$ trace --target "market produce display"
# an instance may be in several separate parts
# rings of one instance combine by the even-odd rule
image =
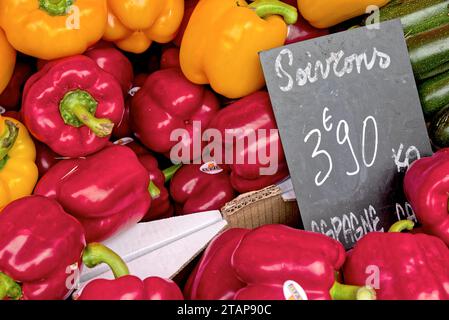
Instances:
[[[449,300],[449,0],[255,0],[0,0],[0,300],[115,300]],[[393,19],[401,21],[410,58],[409,76],[414,74],[425,119],[435,155],[413,161],[406,153],[403,189],[412,212],[407,220],[400,220],[387,232],[370,232],[358,238],[353,248],[347,251],[342,243],[325,234],[301,230],[300,221],[294,227],[272,222],[265,212],[255,212],[255,202],[283,196],[278,185],[286,181],[294,168],[289,168],[278,129],[283,125],[272,110],[277,104],[269,97],[259,52]],[[235,225],[208,235],[206,248],[188,259],[189,265],[173,279],[157,274],[142,275],[145,264],[136,269],[129,260],[144,257],[142,252],[119,254],[100,243],[135,236],[138,242],[143,225],[169,223],[216,212],[220,218],[232,202],[231,215],[246,206],[250,212]],[[90,280],[78,277],[84,269],[102,266],[108,270]],[[348,127],[343,140],[337,133],[338,145],[350,144]],[[192,234],[170,235],[170,241],[181,241]],[[321,119],[327,133],[333,115]],[[313,156],[326,154],[319,141]],[[295,81],[299,85],[302,73],[298,68]],[[168,243],[154,243],[154,252]],[[127,251],[127,243],[120,243],[119,250]],[[246,203],[233,203],[242,195]],[[267,210],[279,210],[265,203]],[[248,228],[248,220],[258,225]],[[273,211],[272,216],[287,214]],[[198,229],[212,227],[198,224]],[[321,76],[326,74],[322,63]]]

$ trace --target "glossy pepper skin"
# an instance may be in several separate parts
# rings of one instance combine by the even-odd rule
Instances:
[[[148,152],[144,153],[145,154],[138,155],[138,159],[148,172],[150,184],[150,195],[152,192],[152,201],[151,206],[142,221],[150,221],[168,218],[173,216],[174,210],[173,206],[170,200],[170,196],[165,184],[170,177],[166,177],[160,168],[156,158]]]
[[[120,85],[114,77],[100,68],[92,59],[84,56],[75,56],[47,63],[42,70],[30,78],[27,82],[24,90],[22,112],[25,124],[35,138],[46,144],[55,152],[63,156],[72,157],[86,156],[102,149],[107,143],[115,124],[119,123],[124,113],[124,104],[122,91]]]
[[[340,1],[334,0],[298,0],[298,7],[300,12],[305,19],[308,20],[311,25],[317,28],[326,28],[337,25],[342,22],[369,12],[366,12],[368,7],[373,5],[381,7],[390,2],[390,0],[344,0]]]
[[[45,300],[55,300],[64,299],[69,292],[70,277],[73,277],[76,270],[81,268],[81,261],[87,266],[92,267],[103,262],[108,263],[115,274],[119,276],[124,273],[128,272],[126,265],[116,254],[99,244],[86,245],[83,228],[78,221],[66,213],[56,201],[41,196],[31,196],[14,201],[4,209],[0,215],[0,271],[0,299]],[[30,215],[30,208],[34,209]]]
[[[143,281],[135,276],[127,275],[114,280],[99,279],[88,283],[76,300],[184,300],[181,290],[179,288],[173,281],[164,279],[157,277],[150,277],[144,280]]]
[[[67,212],[77,218],[84,227],[88,242],[97,241],[102,241],[139,222],[145,215],[150,207],[151,199],[148,189],[149,184],[148,173],[141,164],[132,150],[124,146],[112,145],[97,153],[84,159],[74,159],[61,161],[49,170],[45,176],[40,180],[35,190],[35,194],[45,196],[57,200]]]
[[[107,7],[106,0],[11,0],[2,0],[0,6],[0,23],[6,34],[11,45],[19,51],[31,56],[46,60],[51,60],[83,53],[90,46],[100,40],[105,31],[107,19]],[[72,4],[76,6],[76,11],[71,8]]]
[[[0,106],[4,108],[8,111],[17,110],[20,108],[20,99],[22,95],[22,88],[29,77],[31,76],[32,72],[31,66],[29,64],[21,62],[17,62],[15,67],[14,72],[8,84],[4,90],[0,95]]]
[[[449,258],[449,250],[443,242],[436,237],[423,234],[400,233],[400,231],[413,229],[413,221],[401,221],[391,229],[397,232],[380,233],[376,232],[370,233],[357,242],[353,250],[349,252],[344,268],[344,279],[352,283],[362,285],[367,282],[369,276],[378,276],[378,286],[377,295],[379,300],[449,300],[449,272],[448,268]],[[373,272],[372,266],[376,266],[377,270]]]
[[[447,178],[449,177],[449,149],[441,149],[432,156],[415,161],[406,174],[404,180],[404,190],[405,194],[425,232],[438,237],[444,241],[449,247],[449,222],[448,201],[449,183]]]
[[[229,169],[223,166],[223,171],[212,174],[203,172],[201,169],[202,165],[190,164],[192,165],[185,165],[178,170],[174,176],[170,184],[170,193],[173,199],[176,203],[176,214],[188,214],[213,210],[219,210],[227,203],[235,198],[236,193],[231,184]]]
[[[308,300],[327,300],[376,299],[374,290],[364,287],[342,285],[336,281],[336,274],[342,266],[345,260],[345,251],[341,243],[321,234],[298,230],[282,225],[267,225],[253,230],[238,230],[225,232],[213,241],[189,280],[186,287],[187,292],[186,296],[195,299],[213,299],[218,298],[230,300],[285,300],[291,297],[285,297],[283,287],[285,282],[294,281],[302,287],[306,294]],[[223,266],[224,272],[214,272],[220,264]],[[206,292],[206,287],[218,289],[210,294]]]
[[[101,42],[97,44],[83,54],[95,61],[100,68],[114,76],[120,84],[125,97],[132,86],[133,78],[134,78],[133,67],[131,63],[126,56],[113,46],[107,43]]]
[[[227,230],[217,237],[210,243],[193,272],[189,277],[184,290],[185,298],[189,300],[229,300],[233,298],[237,292],[246,285],[238,279],[232,267],[231,260],[232,255],[242,238],[251,230],[235,228]]]
[[[210,124],[209,127],[220,131],[222,137],[226,137],[226,132],[234,132],[235,142],[229,145],[230,139],[223,139],[223,146],[222,157],[227,154],[232,154],[234,158],[233,163],[229,165],[231,172],[231,182],[234,189],[241,193],[258,190],[279,182],[289,174],[274,115],[272,109],[268,93],[264,91],[260,91],[235,102],[220,111]],[[265,169],[269,167],[269,163],[263,164],[259,155],[271,155],[272,163],[270,172],[262,172],[261,169]],[[255,137],[256,145],[250,147],[248,141],[250,136]],[[243,149],[238,151],[237,144],[243,144]],[[264,130],[266,139],[259,130]],[[222,163],[221,159],[215,159],[217,163]],[[250,163],[250,159],[256,159],[255,163]],[[277,160],[277,166],[274,164]]]
[[[16,60],[16,52],[12,46],[9,43],[2,29],[0,29],[0,57],[2,57],[0,72],[0,95],[7,86],[13,74]]]
[[[130,113],[132,127],[136,136],[143,144],[151,150],[165,155],[171,158],[170,153],[174,146],[178,145],[178,141],[172,141],[171,136],[174,130],[185,129],[182,139],[182,144],[185,149],[190,151],[190,156],[182,155],[187,161],[192,160],[200,156],[193,147],[193,137],[201,132],[195,132],[193,122],[198,120],[203,128],[207,127],[220,108],[217,98],[206,87],[189,82],[178,68],[170,68],[155,72],[149,76],[143,86],[133,98]]]
[[[262,51],[282,46],[286,40],[288,31],[287,24],[294,24],[297,19],[297,9],[279,1],[271,0],[260,0],[253,2],[249,5],[244,1],[226,0],[202,0],[197,5],[194,10],[184,34],[181,45],[180,61],[183,72],[190,81],[199,84],[210,84],[217,93],[232,99],[243,97],[261,89],[265,83],[258,53]]]
[[[31,194],[32,193],[38,178],[38,170],[35,163],[36,151],[33,141],[24,125],[12,118],[4,117],[0,116],[0,209],[7,205],[12,201]]]
[[[160,43],[166,43],[171,41],[175,36],[183,17],[184,9],[184,0],[144,0],[140,1],[128,0],[107,0],[109,13],[106,31],[104,35],[105,40],[114,42],[120,49],[135,53],[142,53],[148,49],[153,41]]]

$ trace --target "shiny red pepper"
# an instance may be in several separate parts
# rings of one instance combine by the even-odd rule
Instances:
[[[373,232],[368,234],[358,241],[352,251],[349,252],[344,268],[344,278],[349,282],[360,285],[368,284],[377,287],[377,295],[379,300],[428,300],[449,299],[449,250],[441,240],[436,237],[423,234],[414,234],[400,233],[400,231],[413,229],[414,222],[405,220],[395,223],[388,233]]]
[[[186,296],[195,299],[213,299],[218,298],[240,300],[289,300],[293,297],[297,300],[327,300],[376,299],[374,290],[364,287],[344,285],[336,282],[336,274],[342,266],[345,260],[345,251],[341,243],[321,234],[298,230],[282,225],[267,225],[251,231],[240,231],[228,232],[221,235],[213,242],[201,260],[199,265],[188,282]],[[285,291],[287,282],[295,282],[297,288],[287,290],[288,296]],[[225,272],[214,272],[219,265],[223,264]],[[212,295],[206,292],[207,288],[219,288]],[[298,293],[298,287],[304,291],[304,294]]]
[[[0,216],[0,299],[47,300],[64,299],[74,287],[76,274],[80,270],[82,261],[89,267],[93,267],[101,263],[107,263],[117,277],[129,272],[125,264],[115,253],[99,244],[91,244],[86,247],[86,242],[82,225],[75,219],[66,213],[56,201],[41,196],[32,196],[16,200],[4,208]]]
[[[29,77],[32,73],[32,69],[29,63],[17,62],[15,66],[14,72],[12,77],[8,85],[0,95],[0,106],[8,110],[18,110],[20,107],[20,99],[22,95],[22,88]]]
[[[176,214],[188,214],[213,210],[219,210],[228,202],[235,198],[236,194],[231,184],[229,169],[225,166],[216,168],[212,168],[204,170],[205,165],[199,165],[194,164],[190,165],[183,165],[174,176],[170,184],[170,193],[173,199],[176,203]],[[214,167],[216,165],[210,164]]]
[[[246,229],[233,228],[224,232],[210,243],[196,267],[190,276],[184,288],[184,294],[187,300],[229,300],[233,298],[237,292],[246,285],[238,279],[231,264],[231,258],[233,253],[243,237],[250,231]]]
[[[150,184],[149,190],[152,197],[152,203],[150,209],[142,220],[143,222],[168,218],[173,216],[174,210],[173,206],[170,200],[170,195],[164,183],[168,182],[179,167],[178,166],[172,167],[164,171],[160,170],[157,159],[148,152],[138,156],[139,160],[149,174]]]
[[[182,145],[187,149],[191,150],[189,159],[193,159],[201,155],[193,150],[193,136],[200,133],[194,133],[193,121],[198,121],[204,129],[217,113],[219,109],[218,101],[214,94],[204,86],[193,84],[186,79],[179,68],[171,68],[158,71],[150,75],[143,86],[132,99],[131,112],[131,123],[135,134],[143,144],[153,151],[169,156],[171,149],[179,143],[170,138],[175,129],[185,129],[185,134],[182,138]]]
[[[142,281],[142,280],[134,276],[127,275],[114,280],[108,280],[104,279],[94,280],[86,285],[79,296],[75,300],[184,300],[181,290],[173,281],[155,277],[150,277]]]
[[[46,196],[57,200],[68,213],[76,217],[84,227],[87,241],[102,241],[124,230],[140,221],[145,215],[150,207],[151,197],[148,190],[149,182],[148,174],[132,150],[124,146],[112,145],[89,157],[61,161],[49,170],[45,176],[40,180],[35,190],[35,194]]]
[[[38,168],[40,178],[46,174],[50,168],[57,164],[60,160],[61,156],[55,153],[49,148],[44,144],[38,141],[35,141],[36,153],[36,164]]]
[[[293,25],[289,25],[287,38],[285,42],[286,46],[288,44],[295,43],[315,38],[330,34],[328,29],[318,29],[312,26],[299,14],[297,22]],[[287,3],[297,8],[297,0],[283,0],[283,2]]]
[[[404,189],[406,196],[414,211],[418,220],[422,225],[424,232],[434,235],[440,238],[449,246],[449,212],[448,208],[449,176],[449,149],[442,149],[437,152],[431,157],[423,158],[414,162],[406,174],[404,181]]]
[[[24,121],[26,125],[35,138],[46,144],[55,152],[63,156],[76,157],[89,155],[105,147],[115,124],[119,123],[124,113],[124,107],[123,96],[120,85],[114,77],[100,68],[92,59],[84,56],[76,56],[50,62],[45,65],[43,69],[29,79],[24,90],[22,109]]]
[[[120,84],[124,95],[126,96],[129,90],[131,89],[134,76],[133,71],[133,67],[131,63],[125,55],[119,50],[115,48],[112,44],[102,41],[91,48],[83,54],[89,57],[96,62],[98,66],[115,77]]]
[[[257,190],[279,182],[289,174],[269,96],[266,91],[259,91],[233,103],[220,111],[210,124],[208,128],[218,129],[222,137],[225,137],[227,132],[232,132],[233,139],[222,138],[223,142],[222,156],[214,160],[219,164],[225,162],[231,166],[231,182],[235,190],[241,193]],[[232,157],[232,164],[225,160],[229,153]],[[240,144],[244,147],[240,150],[236,147]],[[255,144],[251,141],[250,137],[254,137]],[[262,171],[270,167],[272,168],[266,172]],[[264,156],[271,156],[262,161]]]

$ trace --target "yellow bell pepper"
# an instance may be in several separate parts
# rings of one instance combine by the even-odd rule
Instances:
[[[387,4],[391,0],[298,0],[298,8],[304,18],[312,25],[317,28],[326,28],[337,25],[342,22],[366,13],[368,7],[372,5],[378,6],[379,8]]]
[[[46,60],[50,60],[83,53],[87,48],[101,39],[105,31],[107,19],[107,5],[106,0],[0,0],[0,22],[12,46],[17,50],[29,55]]]
[[[104,37],[105,40],[115,42],[117,46],[123,50],[135,53],[141,53],[147,50],[153,41],[160,43],[167,43],[174,39],[182,21],[184,13],[184,0],[142,0],[138,1],[132,0],[108,0],[108,6],[109,10],[107,27]]]
[[[262,88],[265,82],[258,54],[261,51],[283,46],[288,33],[288,24],[294,24],[297,20],[298,14],[296,8],[276,0],[259,0],[248,4],[244,1],[238,0],[200,0],[191,17],[182,41],[180,53],[180,61],[182,70],[185,76],[191,81],[198,84],[209,84],[218,93],[229,98],[239,98],[250,94]]]
[[[34,144],[25,126],[15,119],[0,116],[0,209],[17,199],[31,194],[38,180],[38,170],[35,163],[36,151]]]
[[[0,65],[0,95],[8,84],[13,74],[16,58],[16,52],[8,42],[4,33],[0,28],[0,60],[1,58]]]

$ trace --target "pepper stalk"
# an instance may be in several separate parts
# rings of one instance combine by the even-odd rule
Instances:
[[[5,166],[7,161],[8,161],[8,154],[14,145],[17,139],[19,131],[19,128],[13,122],[9,120],[5,120],[5,129],[3,133],[0,137],[0,170]]]
[[[257,0],[248,5],[249,8],[254,10],[259,17],[264,18],[274,15],[278,15],[282,16],[286,24],[291,25],[296,23],[298,19],[298,12],[296,8],[290,5],[280,1],[276,0]]]

